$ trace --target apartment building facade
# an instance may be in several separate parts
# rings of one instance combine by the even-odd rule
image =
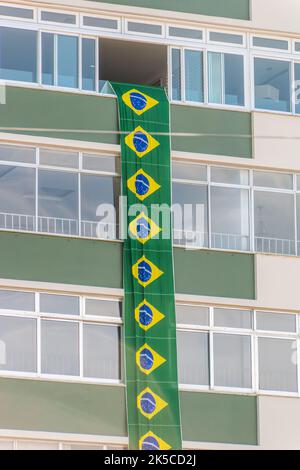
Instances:
[[[117,210],[121,186],[121,155],[117,100],[110,82],[166,87],[170,103],[173,203],[201,207],[201,227],[196,226],[193,214],[186,218],[184,226],[174,223],[173,237],[175,270],[178,368],[183,445],[184,449],[253,449],[300,448],[300,297],[298,283],[300,272],[300,93],[300,52],[299,1],[285,0],[285,11],[277,0],[109,0],[72,0],[5,1],[0,6],[0,449],[120,449],[128,447],[123,345],[123,242],[118,237],[118,216],[102,222],[97,208],[102,204],[112,204]]]

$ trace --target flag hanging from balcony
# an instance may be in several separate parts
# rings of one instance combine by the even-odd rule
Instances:
[[[118,97],[119,119],[121,133],[122,171],[123,196],[127,196],[127,205],[124,215],[127,231],[127,236],[124,242],[124,323],[126,387],[129,449],[152,450],[181,449],[181,434],[177,369],[175,306],[171,225],[171,184],[169,102],[165,92],[162,88],[113,83],[113,88]]]

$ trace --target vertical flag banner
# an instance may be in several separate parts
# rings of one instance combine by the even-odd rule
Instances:
[[[112,83],[118,101],[121,136],[123,196],[127,196],[128,211],[125,215],[129,235],[124,242],[124,255],[123,272],[125,297],[124,302],[124,319],[125,363],[129,449],[152,450],[182,449],[177,368],[175,305],[171,222],[171,180],[169,102],[165,92],[162,88],[116,83]],[[163,230],[163,221],[167,226],[167,230]],[[151,210],[155,204],[156,210]]]

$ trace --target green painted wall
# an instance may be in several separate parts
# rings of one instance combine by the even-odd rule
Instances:
[[[92,0],[99,3],[106,3],[150,8],[175,11],[189,13],[193,13],[214,16],[242,19],[249,20],[249,0],[191,0],[112,0]]]
[[[33,380],[21,379],[10,379],[0,378],[0,429],[8,429],[41,431],[112,436],[126,436],[125,390],[123,387]],[[196,392],[181,392],[181,404],[183,435],[184,440],[248,444],[257,444],[257,422],[256,397]]]
[[[252,133],[251,114],[246,112],[242,112],[223,110],[209,109],[197,107],[178,105],[171,105],[171,114],[172,132],[182,132],[198,134],[214,134],[211,136],[207,136],[172,137],[172,149],[178,151],[193,152],[217,155],[223,155],[237,157],[252,158]]]
[[[89,240],[30,234],[5,232],[0,232],[0,277],[4,278],[96,286],[122,288],[122,244],[117,242],[108,242],[97,240]],[[251,299],[255,298],[255,287],[254,255],[250,254],[235,253],[205,250],[191,251],[180,248],[174,249],[176,292],[189,294]]]
[[[120,243],[106,242],[101,242],[93,240],[75,239],[59,237],[0,232],[0,278],[17,279],[50,282],[60,282],[68,284],[74,284],[109,287],[122,287],[122,255]],[[111,269],[107,268],[111,265]]]
[[[117,104],[114,98],[33,89],[13,87],[7,87],[6,105],[1,105],[0,122],[0,127],[9,128],[9,127],[20,128],[45,129],[41,132],[32,131],[28,132],[19,131],[19,133],[66,139],[117,144],[119,143],[118,135],[113,132],[118,132]],[[171,122],[172,132],[221,134],[221,137],[173,137],[172,150],[252,158],[252,140],[251,113],[178,105],[171,105]],[[91,133],[73,133],[68,130],[76,130],[108,131],[113,133],[95,134]],[[49,132],[47,129],[55,129],[66,130],[66,132]],[[232,133],[238,137],[231,137]]]
[[[176,293],[238,298],[245,299],[255,299],[255,276],[254,255],[250,254],[224,252],[220,251],[202,250],[197,251],[177,248],[175,251],[175,269]]]

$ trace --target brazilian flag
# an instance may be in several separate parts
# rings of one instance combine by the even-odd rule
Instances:
[[[118,97],[119,118],[121,134],[123,196],[127,196],[129,209],[135,207],[135,213],[129,210],[125,217],[127,221],[127,237],[124,243],[124,328],[126,388],[129,443],[130,449],[153,450],[181,449],[182,444],[178,390],[174,285],[172,240],[171,229],[167,237],[163,227],[163,221],[171,226],[171,183],[169,101],[163,88],[114,83],[112,85]],[[154,204],[157,209],[164,204],[164,212],[152,210]]]

